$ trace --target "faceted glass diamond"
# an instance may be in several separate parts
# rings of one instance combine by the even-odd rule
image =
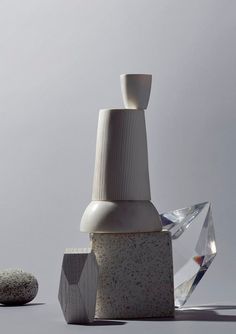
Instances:
[[[198,204],[185,208],[172,211],[161,215],[163,229],[170,231],[172,236],[173,253],[174,273],[175,303],[176,308],[184,305],[202,278],[212,262],[216,254],[216,249],[215,234],[210,203],[207,202]]]

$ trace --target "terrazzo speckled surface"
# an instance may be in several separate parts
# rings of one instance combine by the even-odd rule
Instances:
[[[174,316],[174,303],[173,272],[172,255],[171,236],[166,230],[162,232],[130,233],[121,234],[115,233],[103,233],[91,234],[92,248],[96,256],[99,267],[99,277],[96,307],[96,317],[99,318],[115,319],[155,317],[170,317]]]

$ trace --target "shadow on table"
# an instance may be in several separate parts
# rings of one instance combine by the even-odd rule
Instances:
[[[152,322],[157,321],[167,322],[178,321],[201,321],[224,322],[236,322],[236,315],[226,314],[220,314],[216,311],[236,310],[236,305],[201,305],[197,306],[193,306],[180,308],[175,309],[175,318],[154,318],[132,319],[122,319],[118,320],[112,319],[111,320],[105,319],[97,319],[92,323],[85,325],[88,326],[108,326],[125,325],[129,321],[148,321]],[[0,307],[24,307],[44,305],[46,303],[31,303],[23,305],[0,305]]]
[[[24,305],[16,304],[8,304],[10,305],[1,304],[0,307],[4,307],[8,308],[9,306],[9,308],[14,307],[25,307],[34,306],[45,305],[45,303],[29,303],[27,304],[22,304]]]
[[[175,312],[175,318],[151,318],[139,319],[137,320],[144,321],[167,321],[165,322],[174,321],[201,321],[224,322],[236,322],[236,315],[224,314],[220,314],[216,311],[232,310],[236,310],[236,305],[207,305],[203,306],[199,306],[185,307],[180,309],[176,309]]]
[[[236,305],[205,305],[201,306],[195,306],[187,307],[179,309],[175,309],[175,318],[154,318],[132,319],[121,319],[126,321],[104,320],[97,320],[93,323],[88,326],[120,325],[123,325],[130,321],[147,321],[152,322],[159,321],[163,322],[164,321],[168,322],[179,321],[201,321],[224,322],[236,322],[236,315],[230,315],[220,314],[216,311],[236,310]]]
[[[95,321],[91,323],[86,325],[87,326],[106,326],[121,325],[125,325],[126,323],[125,321],[113,320],[104,320],[100,319],[102,320],[95,320]]]
[[[236,305],[209,305],[209,306],[187,307],[189,308],[177,309],[175,311],[175,321],[205,321],[226,322],[236,322],[236,315],[224,314],[220,314],[216,311],[231,310],[236,310]]]

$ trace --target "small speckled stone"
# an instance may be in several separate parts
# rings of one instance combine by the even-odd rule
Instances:
[[[172,260],[172,252],[171,237],[169,232],[164,231],[162,232],[128,233],[121,234],[117,233],[95,233],[91,235],[92,244],[92,248],[96,256],[99,268],[99,276],[96,307],[96,318],[114,318],[118,319],[127,318],[166,317],[174,317],[174,311],[173,267]]]
[[[38,283],[36,278],[31,274],[19,269],[8,269],[0,271],[0,303],[7,305],[21,305],[29,302],[33,300],[37,294],[38,290]]]

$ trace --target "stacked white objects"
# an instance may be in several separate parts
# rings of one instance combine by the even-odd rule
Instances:
[[[171,237],[168,231],[162,231],[161,221],[158,212],[151,201],[148,162],[147,139],[146,135],[145,114],[150,94],[152,76],[145,74],[127,74],[121,76],[121,86],[125,109],[106,109],[100,110],[98,123],[96,153],[92,200],[86,209],[81,221],[81,231],[91,233],[92,247],[98,263],[99,273],[96,307],[96,318],[132,318],[155,317],[170,317],[174,315],[173,271]]]

